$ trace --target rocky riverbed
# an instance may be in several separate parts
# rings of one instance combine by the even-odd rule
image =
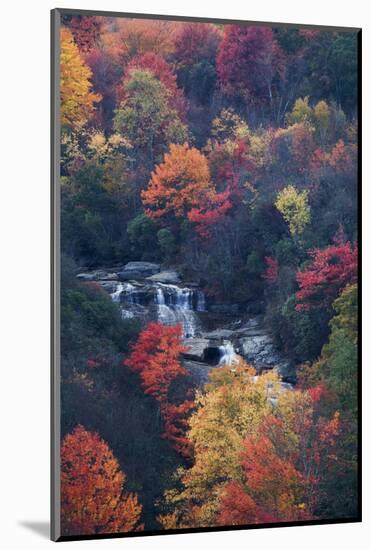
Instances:
[[[120,306],[123,318],[137,318],[145,322],[158,321],[166,325],[180,324],[183,328],[184,345],[188,348],[183,357],[184,364],[200,386],[206,382],[210,370],[226,364],[233,364],[240,356],[255,367],[258,374],[271,369],[277,371],[286,385],[295,384],[295,367],[277,348],[271,336],[264,325],[262,316],[256,315],[252,316],[243,311],[235,304],[216,304],[208,298],[194,281],[183,282],[178,272],[170,269],[162,270],[159,264],[148,262],[131,262],[120,268],[110,268],[102,270],[86,271],[77,274],[77,279],[98,283]]]

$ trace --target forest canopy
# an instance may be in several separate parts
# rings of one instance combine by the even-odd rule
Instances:
[[[276,26],[69,15],[64,13],[60,32],[61,196],[61,274],[62,528],[67,535],[352,518],[357,517],[358,257],[357,248],[358,100],[357,32]],[[263,370],[260,361],[250,357],[251,337],[268,346],[273,359]],[[286,379],[275,362],[283,355],[291,370]],[[195,344],[208,340],[207,351],[197,356]],[[139,265],[149,273],[138,276]],[[126,276],[129,265],[137,275]]]

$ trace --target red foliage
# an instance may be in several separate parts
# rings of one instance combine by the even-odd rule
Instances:
[[[283,53],[275,40],[272,29],[268,27],[262,27],[231,25],[226,25],[225,34],[220,46],[217,62],[217,72],[224,92],[231,95],[241,95],[246,101],[262,101],[271,99],[273,79],[278,75],[283,75],[285,65]]]
[[[61,449],[61,526],[63,535],[80,535],[134,531],[143,530],[143,525],[139,524],[142,507],[138,502],[136,494],[123,493],[123,489],[126,478],[120,468],[117,460],[108,446],[97,434],[86,430],[79,424],[72,433],[65,436]]]
[[[118,90],[118,101],[120,102],[125,96],[125,81],[130,78],[130,74],[133,69],[145,69],[150,71],[165,87],[169,91],[170,103],[184,119],[187,106],[187,103],[182,90],[177,85],[176,76],[169,65],[161,55],[153,52],[147,52],[141,56],[133,58],[127,66],[125,73],[125,77],[123,85]]]
[[[166,402],[168,398],[168,393],[172,381],[178,377],[186,375],[187,371],[182,366],[179,360],[179,354],[187,350],[181,343],[182,330],[180,325],[170,326],[165,326],[159,323],[151,322],[147,326],[140,334],[137,341],[132,348],[129,358],[125,359],[124,363],[139,374],[146,394],[153,396],[159,402]]]
[[[216,54],[221,37],[220,31],[213,24],[197,23],[184,23],[175,41],[175,48],[174,57],[179,65],[192,65],[206,59],[211,63],[215,58]]]
[[[310,172],[312,176],[319,177],[321,174],[326,164],[327,159],[327,155],[326,154],[321,148],[316,148],[312,154],[309,165],[310,167]]]
[[[274,522],[279,520],[276,518],[260,509],[252,498],[246,492],[241,484],[237,482],[230,482],[225,489],[221,501],[218,519],[218,524],[223,526],[236,525],[245,525]]]
[[[268,283],[272,284],[276,283],[278,278],[279,264],[278,260],[272,257],[268,256],[264,258],[267,265],[266,269],[263,275],[262,276]]]
[[[86,53],[95,47],[100,37],[102,26],[102,18],[95,16],[83,16],[79,15],[77,16],[72,16],[69,26],[79,50]]]
[[[227,485],[222,496],[218,523],[226,525],[281,521],[296,521],[314,519],[314,512],[320,501],[323,488],[323,480],[332,466],[337,463],[336,448],[340,425],[338,412],[329,421],[321,417],[319,401],[326,392],[326,388],[319,386],[310,391],[297,393],[291,405],[291,419],[288,425],[284,419],[271,415],[265,418],[257,434],[246,437],[241,455],[241,465],[245,482],[232,482]]]
[[[197,208],[192,208],[188,214],[188,219],[192,222],[196,223],[196,230],[201,237],[206,239],[211,237],[211,230],[214,225],[219,223],[224,219],[227,212],[231,209],[232,205],[230,201],[230,192],[229,189],[221,193],[213,193],[203,197],[200,206]]]
[[[137,341],[133,346],[130,356],[123,362],[133,370],[139,373],[145,393],[154,397],[160,403],[160,409],[165,425],[164,437],[170,441],[176,450],[186,458],[190,458],[192,454],[190,444],[184,435],[188,427],[187,416],[194,406],[193,401],[187,400],[178,405],[169,402],[169,389],[174,380],[189,373],[181,364],[178,356],[187,349],[181,343],[182,330],[180,325],[172,326],[165,326],[158,323],[152,322],[141,332]]]
[[[161,411],[165,426],[163,437],[170,441],[177,452],[179,452],[185,459],[191,459],[193,455],[193,449],[190,440],[184,436],[189,427],[188,416],[194,410],[195,405],[193,400],[188,400],[178,405],[168,403],[161,405]]]
[[[92,369],[96,368],[100,366],[100,362],[95,359],[91,358],[88,358],[86,362],[88,368]]]
[[[299,302],[296,307],[297,310],[307,310],[320,307],[329,307],[340,292],[346,285],[355,283],[357,280],[357,247],[352,247],[351,243],[347,242],[343,244],[330,246],[323,250],[315,249],[309,253],[312,258],[312,262],[302,271],[297,273],[297,280],[301,289],[296,293],[296,297]]]
[[[85,56],[86,61],[92,71],[92,80],[93,88],[103,96],[103,100],[98,105],[95,117],[100,126],[106,129],[110,128],[113,107],[116,103],[117,99],[117,86],[122,78],[123,70],[123,66],[119,59],[119,54],[114,47],[105,46],[91,49]]]
[[[342,172],[346,172],[350,170],[352,166],[352,162],[351,158],[343,141],[340,139],[333,148],[329,156],[329,163],[331,167],[332,167],[337,171]]]

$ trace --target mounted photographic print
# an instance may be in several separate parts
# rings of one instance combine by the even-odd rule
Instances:
[[[359,150],[361,29],[56,9],[52,13],[52,268],[52,539],[61,540],[360,521],[360,394],[358,249],[360,201],[360,155]]]

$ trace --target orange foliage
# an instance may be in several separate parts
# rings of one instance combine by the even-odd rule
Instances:
[[[63,535],[79,535],[136,531],[143,529],[143,525],[139,523],[142,509],[136,494],[123,493],[126,477],[119,467],[119,463],[108,446],[97,434],[85,430],[83,426],[78,425],[71,434],[66,435],[63,441],[61,451],[61,523]]]
[[[296,391],[281,397],[283,409],[278,417],[271,415],[265,417],[256,434],[249,436],[245,439],[241,456],[241,463],[244,481],[234,481],[225,487],[221,500],[218,523],[226,525],[315,519],[315,511],[322,494],[322,483],[331,467],[336,461],[336,445],[340,427],[339,414],[335,413],[333,417],[327,420],[319,416],[320,407],[319,402],[326,394],[326,389],[322,384],[305,392]]]
[[[210,179],[210,174],[207,159],[201,152],[187,144],[182,145],[170,144],[170,153],[165,154],[164,162],[156,167],[153,173],[147,190],[142,192],[142,201],[147,208],[146,213],[151,218],[180,218],[187,217],[191,221],[196,223],[200,234],[206,236],[208,235],[207,227],[220,219],[231,207],[228,190],[223,193],[217,193]]]
[[[123,18],[125,19],[117,19],[116,24],[118,28],[119,39],[118,40],[122,49],[124,59],[128,61],[134,57],[149,52],[153,52],[165,56],[171,54],[174,49],[174,39],[179,27],[179,23],[174,22],[157,20],[135,19]]]

